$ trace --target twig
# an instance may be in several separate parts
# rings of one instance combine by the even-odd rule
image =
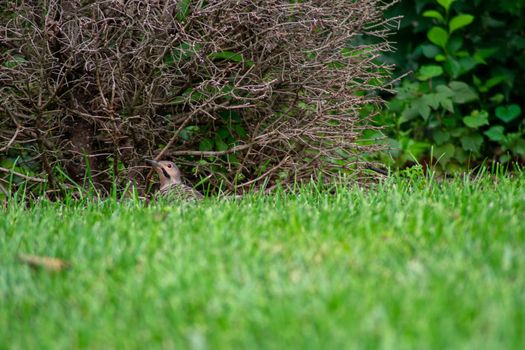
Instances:
[[[193,151],[189,150],[177,151],[170,152],[170,154],[176,156],[180,156],[184,155],[191,156],[210,157],[226,155],[242,151],[251,147],[254,144],[246,144],[244,145],[240,145],[233,147],[230,149],[223,151]]]
[[[20,131],[24,130],[23,129],[22,127],[17,127],[17,128],[14,134],[10,140],[5,147],[1,148],[0,151],[1,152],[3,152],[9,149],[17,137]]]
[[[6,173],[12,174],[14,175],[30,181],[41,183],[45,183],[48,181],[45,179],[39,178],[26,175],[23,174],[7,168],[0,167],[0,171]]]
[[[266,177],[273,172],[281,167],[290,157],[288,156],[283,159],[275,166],[270,169],[260,176],[255,179],[252,180],[247,182],[240,185],[238,186],[241,187],[245,187],[258,181],[265,178]]]

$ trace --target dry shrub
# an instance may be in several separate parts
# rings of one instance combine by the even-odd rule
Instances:
[[[228,190],[237,191],[263,184],[287,183],[320,177],[329,182],[340,171],[356,172],[363,167],[363,155],[375,151],[378,147],[358,145],[358,137],[367,126],[368,116],[359,115],[363,105],[381,105],[377,92],[388,78],[391,68],[377,63],[381,52],[391,50],[387,37],[396,21],[382,18],[387,5],[378,0],[306,0],[299,2],[284,0],[128,0],[81,1],[77,0],[15,0],[0,8],[0,155],[5,161],[18,156],[25,171],[33,170],[31,178],[46,178],[50,189],[60,188],[66,182],[80,182],[87,174],[99,189],[109,189],[114,182],[120,185],[131,181],[141,188],[145,187],[148,170],[143,161],[145,157],[174,159],[193,183],[202,178],[201,185],[216,188],[219,184]]]

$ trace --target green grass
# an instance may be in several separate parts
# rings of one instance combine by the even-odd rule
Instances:
[[[250,197],[237,201],[207,201],[203,203],[178,205],[156,204],[147,207],[137,201],[57,204],[42,202],[27,210],[15,205],[0,211],[0,348],[25,349],[95,348],[142,349],[158,348],[219,349],[522,349],[525,339],[525,178],[485,178],[475,181],[460,179],[441,184],[426,180],[410,182],[395,180],[370,190],[338,187],[335,195],[320,193],[312,185],[296,195],[277,194],[269,197]],[[16,260],[20,252],[70,259],[74,267],[63,272],[34,271]]]

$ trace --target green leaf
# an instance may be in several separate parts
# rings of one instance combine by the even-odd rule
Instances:
[[[217,151],[224,151],[228,150],[228,146],[223,140],[218,137],[215,139],[215,143]]]
[[[473,111],[470,116],[464,117],[463,120],[464,124],[471,128],[476,129],[484,125],[488,125],[489,123],[488,118],[489,114],[485,111]]]
[[[183,42],[172,50],[171,52],[164,57],[164,63],[168,65],[172,65],[176,62],[183,60],[187,60],[193,56],[201,49],[202,45],[193,43]]]
[[[451,98],[449,97],[453,97],[454,93],[454,91],[450,88],[444,85],[439,85],[436,87],[436,91],[445,96]]]
[[[470,15],[458,15],[450,20],[449,25],[449,33],[451,34],[455,31],[462,28],[467,26],[473,22],[474,18],[474,16]]]
[[[467,162],[468,159],[469,161],[469,154],[459,147],[457,147],[455,151],[454,159],[463,164]]]
[[[216,135],[222,140],[226,140],[231,137],[230,132],[228,128],[224,126],[222,126],[216,131]]]
[[[473,57],[479,62],[477,63],[487,64],[486,59],[490,58],[498,53],[498,49],[493,47],[488,47],[490,48],[479,49],[476,51]]]
[[[437,0],[438,3],[448,12],[452,4],[455,0]]]
[[[188,141],[189,140],[199,131],[199,127],[197,126],[188,126],[180,131],[179,135],[184,141]]]
[[[425,81],[435,77],[441,76],[443,73],[443,69],[441,66],[435,65],[426,65],[428,66],[423,66],[419,69],[419,73],[417,76],[418,80]]]
[[[446,144],[438,147],[435,147],[433,151],[433,157],[438,160],[439,164],[446,165],[456,153],[455,146],[452,144]]]
[[[181,0],[179,3],[179,8],[176,16],[178,20],[182,22],[186,19],[189,14],[190,10],[190,4],[192,0]]]
[[[467,131],[467,130],[468,129],[459,127],[449,130],[451,136],[458,138],[458,137],[462,137]]]
[[[519,105],[513,104],[512,105],[506,106],[501,106],[496,109],[496,115],[498,118],[506,123],[508,123],[512,121],[521,115],[521,108]]]
[[[419,115],[425,120],[429,118],[431,111],[426,95],[416,99],[408,106],[405,109],[402,113],[399,123],[403,123],[407,121],[411,120],[415,118]]]
[[[456,81],[452,81],[449,85],[450,89],[453,91],[453,100],[455,103],[462,104],[478,100],[479,97],[473,88],[472,88],[467,84],[463,82]]]
[[[3,65],[7,68],[15,68],[16,66],[29,62],[22,56],[18,55],[14,55],[11,60],[9,60],[5,61]]]
[[[234,126],[233,127],[235,131],[240,138],[245,138],[248,134],[246,130],[239,124],[234,124]]]
[[[449,53],[454,53],[457,55],[461,54],[458,51],[462,48],[464,44],[464,40],[462,37],[458,36],[452,36],[454,37],[450,37],[450,39],[447,44],[447,49]]]
[[[505,136],[504,132],[505,130],[503,126],[493,126],[488,130],[483,133],[491,140],[496,142],[500,142],[504,140]]]
[[[480,92],[485,93],[489,91],[494,87],[506,82],[509,82],[509,78],[505,75],[499,75],[491,78],[487,80],[485,84],[482,84],[481,81],[478,81],[479,89]]]
[[[461,65],[458,60],[454,58],[449,56],[444,64],[444,67],[448,74],[452,76],[452,78],[456,79],[461,73],[462,69]]]
[[[408,106],[402,111],[401,116],[398,121],[399,126],[400,125],[414,119],[419,115],[419,111],[413,105],[409,105],[411,106]],[[429,112],[430,114],[430,110],[429,108]]]
[[[439,107],[440,106],[439,95],[438,95],[434,93],[429,93],[431,94],[426,94],[422,96],[422,100],[424,100],[426,104],[434,110],[437,110]]]
[[[448,87],[444,85],[441,85],[436,87],[436,91],[437,91],[435,95],[436,100],[438,101],[442,108],[452,113],[454,112],[454,110],[452,98],[454,95],[453,91]]]
[[[368,57],[372,55],[374,50],[372,48],[368,47],[369,48],[359,48],[361,49],[353,48],[345,48],[341,49],[341,56],[345,58],[352,57]],[[312,56],[313,54],[312,58],[316,58],[314,53],[310,53]]]
[[[498,93],[491,97],[490,96],[490,101],[494,103],[495,104],[501,104],[505,99],[505,95],[501,93]]]
[[[404,152],[408,155],[407,160],[419,159],[422,155],[428,151],[431,145],[429,143],[416,141],[411,138],[410,138],[404,142],[403,147]]]
[[[427,34],[428,39],[433,43],[444,49],[445,49],[448,42],[449,38],[448,32],[444,29],[440,27],[432,27]]]
[[[24,57],[24,56],[17,55],[13,55],[13,58],[4,62],[4,67],[9,68],[14,68],[17,66],[28,62]]]
[[[525,156],[525,139],[524,140],[523,138],[518,140],[511,146],[511,150],[514,151],[512,152],[521,156]]]
[[[425,57],[430,58],[434,58],[439,55],[441,51],[437,46],[430,44],[423,44],[422,46],[421,44],[421,49]]]
[[[462,75],[467,73],[474,69],[479,63],[472,57],[468,56],[460,59],[459,62],[460,68],[459,75]]]
[[[230,51],[222,51],[218,52],[212,53],[207,56],[211,59],[222,59],[231,61],[236,62],[243,62],[248,66],[253,66],[254,62],[250,60],[245,60],[242,54],[237,53]]]
[[[213,148],[213,142],[209,139],[204,139],[200,141],[199,146],[199,150],[202,151],[211,151]]]
[[[448,132],[439,130],[436,130],[433,134],[433,138],[436,143],[436,144],[441,145],[450,140],[450,135]]]
[[[227,159],[228,163],[235,164],[239,164],[240,162],[238,158],[235,154],[229,154],[228,156],[227,154]]]
[[[206,98],[205,94],[199,91],[196,91],[192,88],[188,88],[188,89],[184,91],[182,95],[178,96],[175,96],[170,102],[171,105],[175,105],[180,104],[196,102],[200,101]]]
[[[479,153],[481,147],[483,143],[483,136],[477,133],[470,133],[472,134],[467,134],[461,137],[461,143],[464,150],[476,153]]]
[[[442,125],[448,129],[457,127],[458,124],[456,118],[455,118],[452,116],[445,116],[442,120]]]
[[[443,99],[440,103],[443,108],[451,113],[454,113],[454,109],[453,102],[451,99],[447,98],[445,99]]]
[[[517,142],[518,141],[523,139],[523,137],[522,133],[518,132],[513,132],[515,133],[508,133],[507,136],[507,140],[509,145],[510,145]]]
[[[441,22],[445,22],[445,20],[443,16],[440,12],[433,10],[430,10],[426,11],[422,14],[424,17],[437,19],[437,20]]]
[[[499,162],[504,164],[505,163],[509,162],[512,158],[510,154],[506,153],[507,154],[502,154],[499,158]]]

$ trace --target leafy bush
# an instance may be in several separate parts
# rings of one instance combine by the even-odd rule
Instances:
[[[356,141],[367,123],[359,115],[360,105],[382,103],[374,91],[390,69],[371,60],[390,48],[386,38],[392,26],[383,17],[385,6],[381,0],[289,1],[285,0],[231,1],[129,1],[41,2],[14,1],[0,11],[0,160],[6,169],[12,169],[14,160],[19,159],[17,172],[48,179],[50,188],[61,188],[61,182],[82,183],[86,178],[101,189],[110,189],[113,184],[124,185],[130,180],[142,188],[146,186],[144,157],[173,158],[202,186],[224,186],[230,190],[241,190],[253,185],[309,179],[323,172],[323,179],[329,180],[338,170],[362,168],[362,155],[377,148],[357,146]],[[362,45],[358,38],[375,37],[375,44]]]
[[[396,96],[390,100],[389,107],[377,121],[392,128],[387,128],[388,142],[392,147],[392,155],[398,166],[412,160],[429,161],[431,156],[445,168],[449,170],[478,162],[487,158],[501,162],[525,159],[525,121],[523,117],[525,89],[525,39],[523,30],[525,18],[525,0],[488,1],[417,0],[400,2],[390,15],[404,14],[402,27],[396,38],[400,50],[395,54],[387,58],[397,64],[400,73],[410,71],[414,72],[398,84]]]

